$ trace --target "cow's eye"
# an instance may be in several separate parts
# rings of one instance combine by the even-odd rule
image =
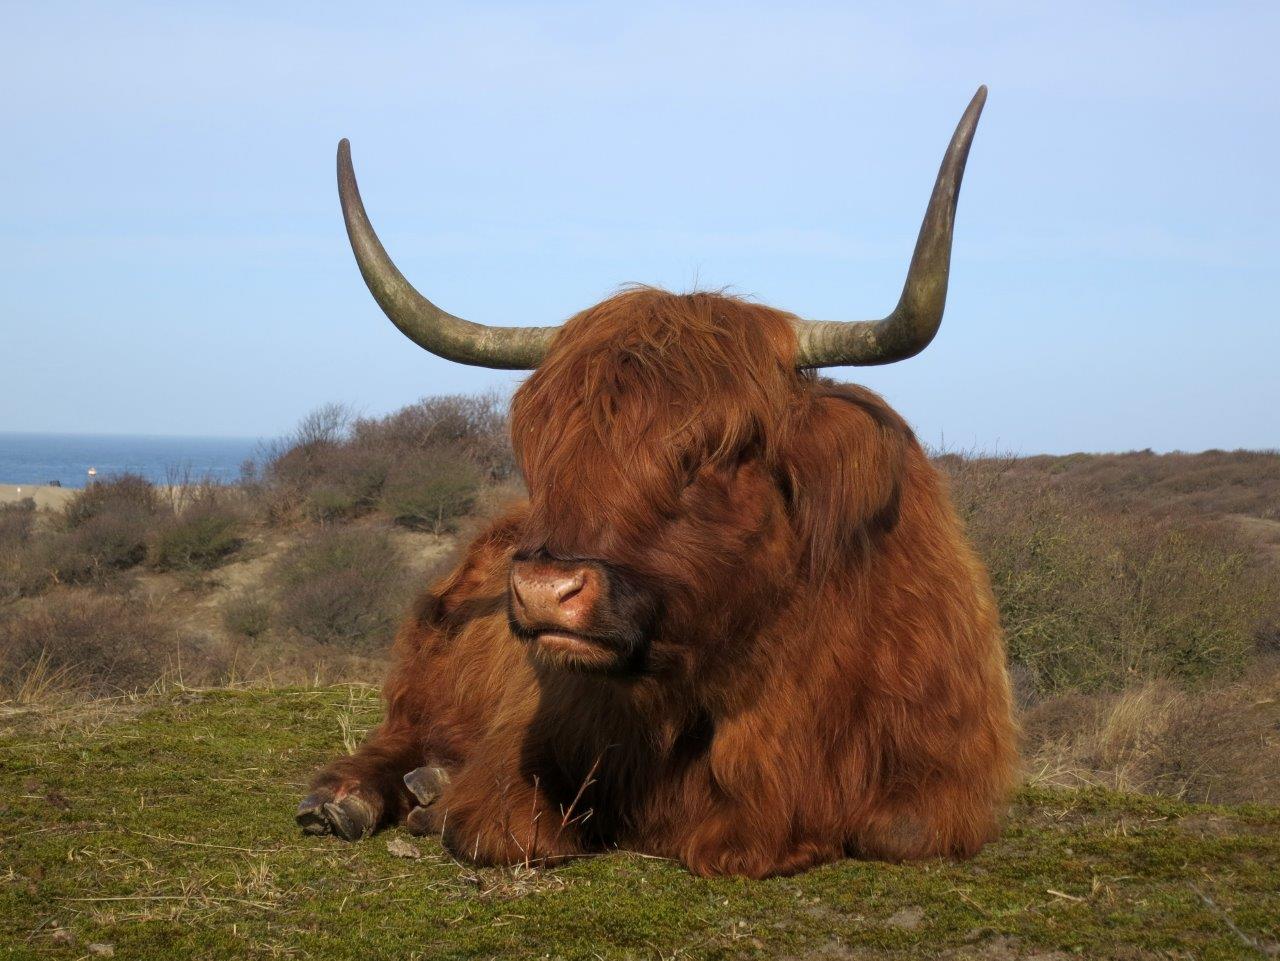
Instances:
[[[686,490],[690,487],[697,481],[701,466],[697,459],[691,454],[687,453],[681,456],[680,461],[681,490]]]

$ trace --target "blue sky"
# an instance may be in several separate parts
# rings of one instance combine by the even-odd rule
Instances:
[[[978,83],[991,86],[960,202],[949,309],[937,341],[920,357],[891,367],[833,371],[884,393],[930,443],[1018,452],[1280,446],[1280,326],[1277,315],[1280,6],[1275,4],[773,3],[38,4],[3,1],[0,53],[5,148],[0,153],[0,430],[274,435],[326,400],[381,414],[429,393],[512,388],[521,376],[456,366],[419,351],[385,321],[359,279],[341,225],[332,170],[336,141],[349,136],[370,217],[407,276],[446,309],[490,323],[555,323],[633,280],[677,289],[722,287],[807,316],[867,318],[893,307],[942,149]]]

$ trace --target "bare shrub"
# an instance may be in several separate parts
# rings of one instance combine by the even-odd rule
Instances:
[[[141,476],[127,473],[105,480],[96,481],[74,495],[63,508],[61,514],[63,522],[67,528],[77,528],[93,518],[106,515],[134,514],[145,517],[152,517],[159,513],[162,507],[161,497],[152,484]]]
[[[407,602],[408,581],[405,566],[387,531],[368,528],[325,528],[289,549],[274,563],[268,578],[276,596],[275,627],[295,632],[316,642],[352,649],[368,649],[388,643],[397,618]]]
[[[153,534],[148,551],[148,563],[159,570],[195,571],[210,570],[223,562],[243,544],[243,522],[240,510],[231,502],[232,492],[213,484],[204,484],[188,490],[178,502],[182,506]]]
[[[345,407],[331,405],[310,415],[290,437],[267,452],[260,478],[255,474],[253,488],[273,523],[294,523],[308,518],[325,523],[355,518],[382,509],[409,525],[447,530],[458,513],[469,510],[477,488],[486,483],[506,483],[516,472],[507,432],[505,404],[494,394],[479,396],[450,396],[427,398],[382,418],[352,418]]]
[[[29,497],[17,502],[0,505],[0,601],[8,600],[29,592],[34,584],[39,582],[40,574],[32,568],[30,546],[35,519],[35,501]]]
[[[0,682],[9,690],[20,688],[33,672],[58,673],[70,684],[99,696],[129,691],[151,684],[160,677],[176,647],[170,624],[142,603],[120,596],[107,596],[81,589],[55,594],[23,610],[11,612],[0,620]]]
[[[1202,802],[1280,804],[1280,718],[1274,685],[1265,695],[1245,684],[1220,691],[1194,691],[1184,696],[1169,715],[1163,735],[1153,750],[1156,762],[1150,775],[1151,785],[1160,792]]]
[[[335,445],[343,441],[346,437],[353,419],[353,415],[350,408],[341,403],[331,402],[312,411],[301,420],[292,437],[292,446],[306,450]]]
[[[1230,529],[1194,518],[1106,512],[1081,496],[1020,473],[1009,460],[940,459],[952,477],[956,498],[974,541],[991,571],[1012,660],[1031,671],[1030,685],[1042,696],[1069,690],[1116,690],[1145,678],[1174,677],[1189,681],[1238,674],[1253,653],[1259,628],[1277,597],[1277,573],[1258,561],[1252,546]]]
[[[34,499],[27,497],[15,502],[0,504],[0,551],[15,549],[25,546],[30,539],[34,527],[36,508]]]
[[[475,506],[482,479],[481,469],[472,461],[450,447],[438,447],[398,462],[390,473],[382,494],[380,505],[383,513],[404,526],[440,533],[455,530],[459,519],[471,512]]]
[[[272,609],[270,597],[260,590],[247,590],[234,595],[223,604],[221,609],[222,623],[233,636],[242,637],[255,640],[266,634],[271,625]]]
[[[52,583],[77,584],[101,582],[140,563],[146,556],[147,544],[156,520],[129,507],[123,507],[119,513],[105,512],[88,517],[70,529],[52,533],[38,544],[35,553],[35,563],[43,569]]]
[[[482,395],[450,395],[425,398],[381,419],[357,419],[352,426],[352,444],[366,452],[384,451],[398,458],[411,453],[449,450],[475,465],[491,480],[503,480],[514,475],[515,466],[508,435],[506,405],[498,395],[491,393]]]
[[[325,484],[331,462],[348,441],[352,413],[345,405],[330,403],[307,414],[291,434],[280,440],[264,446],[258,458],[262,465],[242,465],[242,470],[251,469],[253,483],[249,489],[272,523],[291,523],[303,519],[310,492]]]
[[[74,584],[100,582],[140,563],[146,555],[148,541],[165,513],[165,505],[151,483],[135,475],[125,474],[113,479],[95,482],[75,495],[53,518],[52,530],[30,540],[26,547],[26,556],[21,560],[23,593],[34,593],[55,583]]]
[[[308,479],[309,486],[304,495],[305,513],[313,519],[325,522],[356,517],[373,509],[381,495],[389,470],[389,459],[380,451],[368,451],[349,446],[342,446],[329,449],[322,458],[312,462],[313,475]]]

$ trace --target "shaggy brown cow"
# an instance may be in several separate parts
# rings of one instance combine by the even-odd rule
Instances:
[[[813,322],[722,295],[630,289],[554,328],[483,328],[442,312],[410,287],[387,257],[363,214],[345,141],[339,149],[339,180],[348,229],[364,278],[390,318],[418,343],[445,357],[489,366],[537,368],[513,398],[511,435],[530,495],[477,537],[450,575],[422,595],[395,641],[395,665],[385,686],[386,719],[357,752],[324,768],[297,817],[306,830],[354,839],[406,818],[412,830],[440,833],[452,852],[482,863],[543,863],[615,846],[679,859],[698,874],[783,875],[848,855],[893,860],[972,855],[992,836],[1013,775],[1015,750],[1003,646],[988,578],[964,538],[945,486],[905,422],[870,390],[817,378],[813,367],[890,362],[923,349],[942,318],[956,195],[986,89],[980,89],[958,127],[940,171],[901,302],[892,315],[878,322]]]

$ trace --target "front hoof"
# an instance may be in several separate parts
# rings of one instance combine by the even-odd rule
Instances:
[[[427,806],[437,800],[451,780],[449,773],[444,768],[431,766],[422,766],[403,776],[403,783],[420,805]]]
[[[445,824],[444,814],[439,806],[433,804],[428,806],[416,806],[408,814],[405,821],[405,828],[413,835],[422,837],[440,834]]]
[[[313,835],[331,834],[348,841],[360,840],[371,833],[376,825],[374,814],[369,804],[357,795],[349,794],[337,799],[330,790],[319,790],[304,798],[300,804],[296,816],[296,821],[305,833]]]
[[[444,821],[444,807],[437,802],[451,781],[450,774],[444,768],[432,766],[422,766],[403,776],[404,784],[417,803],[405,818],[405,825],[410,833],[419,836],[440,834]]]

